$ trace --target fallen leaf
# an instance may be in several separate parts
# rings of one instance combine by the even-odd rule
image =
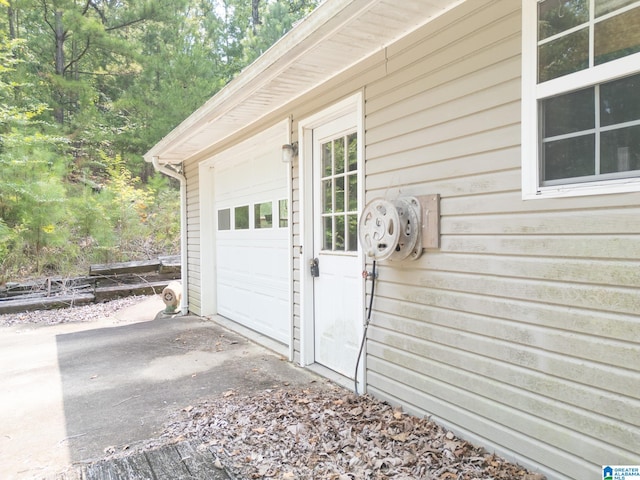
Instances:
[[[401,432],[401,433],[391,436],[392,439],[396,441],[402,442],[406,442],[408,438],[408,434],[405,432]]]
[[[364,410],[363,411],[362,407],[356,407],[349,411],[350,414],[354,416],[357,416],[362,414]]]
[[[441,480],[445,480],[454,479],[454,480],[458,478],[456,474],[450,472],[446,472],[440,476],[439,479]]]
[[[416,417],[366,395],[354,395],[326,382],[319,382],[315,387],[293,388],[269,388],[245,396],[231,390],[209,401],[185,408],[174,423],[167,427],[166,439],[174,439],[180,435],[186,440],[199,440],[220,459],[218,463],[234,478],[284,479],[288,480],[310,478],[340,480],[393,478],[400,480],[426,478],[440,480],[477,479],[481,478],[543,480],[542,476],[530,476],[526,470],[467,442],[462,440],[427,418]]]

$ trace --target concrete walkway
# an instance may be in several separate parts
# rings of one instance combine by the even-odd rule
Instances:
[[[99,459],[109,447],[131,444],[156,437],[169,419],[170,414],[202,399],[214,397],[232,390],[239,395],[285,385],[306,384],[319,378],[311,373],[294,366],[281,357],[210,321],[197,317],[155,318],[164,306],[159,297],[155,296],[100,322],[68,324],[53,326],[26,325],[0,328],[0,478],[7,480],[49,477],[70,464]]]

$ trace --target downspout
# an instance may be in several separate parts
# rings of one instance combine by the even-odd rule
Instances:
[[[152,163],[155,170],[179,181],[180,183],[180,217],[181,221],[180,232],[181,270],[182,295],[181,308],[181,315],[187,315],[189,310],[188,305],[189,300],[188,277],[187,232],[187,202],[186,177],[182,174],[172,169],[165,165],[160,165],[158,156],[152,156]]]

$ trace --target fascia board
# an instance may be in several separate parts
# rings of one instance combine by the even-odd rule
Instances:
[[[176,143],[184,142],[198,133],[207,124],[223,117],[228,110],[253,94],[269,82],[311,48],[332,34],[358,15],[379,2],[368,0],[327,0],[289,32],[215,95],[156,144],[144,155],[144,159],[149,162],[156,156],[162,164],[162,153]]]

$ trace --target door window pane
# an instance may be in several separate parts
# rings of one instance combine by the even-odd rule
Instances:
[[[218,230],[222,231],[231,229],[230,212],[230,208],[218,210]]]
[[[622,13],[606,20],[596,23],[595,27],[594,48],[594,63],[597,65],[638,52],[640,51],[640,6],[627,12]]]
[[[347,136],[348,160],[348,171],[352,172],[357,169],[357,135],[358,134],[354,133]]]
[[[254,226],[256,229],[263,228],[272,228],[273,224],[272,217],[272,202],[267,202],[263,203],[259,203],[254,205]]]
[[[332,212],[333,208],[333,183],[332,179],[322,181],[323,208],[323,213],[328,213]]]
[[[334,212],[344,212],[345,208],[345,176],[335,177],[335,207]]]
[[[240,230],[249,229],[249,207],[247,204],[246,206],[236,207],[234,210],[234,225],[236,230]]]
[[[322,145],[322,171],[321,175],[324,177],[331,176],[332,174],[332,162],[333,158],[332,151],[332,142],[328,142]]]
[[[335,216],[335,226],[334,235],[335,233],[334,242],[334,246],[333,250],[338,251],[345,251],[345,218],[343,215]]]
[[[344,173],[345,169],[345,156],[344,139],[342,136],[341,138],[334,140],[334,174],[340,174]]]
[[[352,174],[348,176],[348,211],[352,212],[357,211],[358,201],[357,178],[357,174]]]
[[[350,251],[354,251],[354,252],[358,250],[357,227],[357,215],[353,214],[354,215],[347,215],[347,236],[348,234],[347,243],[347,250]]]
[[[324,216],[322,220],[323,222],[323,250],[333,250],[333,216]]]
[[[322,145],[322,173],[323,177],[321,181],[322,209],[323,218],[322,223],[323,249],[335,251],[357,251],[357,222],[358,200],[357,167],[357,133],[350,134],[341,136]],[[331,161],[327,160],[329,156],[333,157]],[[334,166],[328,169],[328,163]],[[344,215],[350,213],[354,215]]]

